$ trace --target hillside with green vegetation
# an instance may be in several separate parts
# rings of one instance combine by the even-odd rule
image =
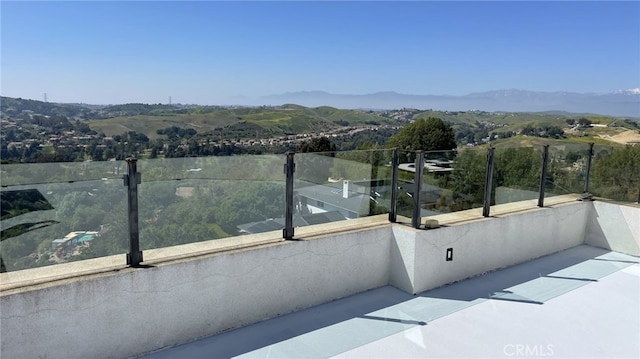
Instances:
[[[467,125],[472,125],[484,122],[489,122],[508,130],[520,128],[524,125],[529,125],[533,127],[552,126],[562,125],[566,127],[568,120],[577,120],[582,118],[587,120],[592,124],[612,126],[613,127],[623,127],[629,129],[638,129],[640,125],[638,119],[612,117],[596,115],[587,115],[562,112],[515,112],[517,113],[503,112],[467,111],[430,111],[419,112],[413,116],[413,119],[435,117],[440,118],[454,126]]]
[[[548,145],[551,147],[563,146],[572,147],[587,147],[589,143],[595,143],[596,146],[619,147],[625,146],[622,144],[595,137],[571,137],[559,139],[545,138],[530,136],[517,135],[509,138],[499,139],[490,142],[491,146],[499,149],[508,148],[539,147],[544,145]],[[485,148],[489,146],[489,144],[485,144],[477,147]]]
[[[87,119],[96,117],[95,111],[88,106],[71,104],[64,104],[52,103],[34,100],[7,97],[1,96],[0,101],[3,118],[9,118],[22,119],[27,118],[31,114],[37,114],[55,117],[56,116],[62,116],[70,118],[80,118]]]
[[[212,136],[218,139],[265,138],[294,134],[317,133],[348,127],[391,125],[400,126],[417,119],[439,118],[452,125],[457,134],[456,140],[459,144],[478,143],[491,134],[506,137],[520,133],[527,125],[532,131],[537,130],[560,134],[560,129],[572,136],[600,137],[615,136],[626,130],[638,131],[638,119],[620,118],[561,112],[518,113],[475,111],[442,111],[407,109],[380,111],[348,110],[325,106],[311,108],[293,104],[278,106],[237,107],[127,103],[118,105],[95,105],[50,103],[40,101],[1,97],[3,119],[16,120],[30,120],[35,115],[79,120],[89,126],[91,130],[109,136],[120,135],[132,131],[144,134],[151,139],[161,138],[157,132],[165,128],[174,127],[196,130],[199,135]],[[583,120],[600,127],[582,126],[579,131],[567,132],[573,128],[568,124]]]
[[[451,125],[458,135],[456,140],[462,144],[477,143],[491,134],[509,136],[520,133],[523,128],[527,128],[531,131],[538,130],[559,134],[550,136],[559,138],[562,131],[566,132],[574,128],[567,123],[576,123],[581,119],[602,127],[594,127],[584,126],[570,135],[582,137],[601,137],[605,135],[614,136],[626,130],[639,130],[636,120],[598,116],[582,116],[565,113],[494,113],[478,111],[459,112],[445,111],[418,111],[409,118],[399,119],[391,115],[393,111],[371,111],[338,109],[326,106],[311,108],[295,105],[284,105],[272,107],[198,107],[173,111],[165,111],[160,115],[157,109],[145,114],[90,120],[86,123],[95,131],[110,136],[130,131],[143,133],[152,139],[158,138],[157,131],[172,126],[195,129],[200,135],[212,135],[217,138],[235,139],[246,138],[266,138],[294,134],[326,132],[348,126],[378,126],[382,125],[399,126],[413,120],[430,118],[440,118]]]
[[[218,137],[231,138],[253,138],[279,136],[289,134],[322,132],[350,125],[372,125],[391,124],[391,120],[382,116],[378,113],[353,110],[342,110],[329,107],[308,108],[295,105],[285,105],[274,107],[248,107],[244,108],[200,107],[182,111],[186,113],[166,113],[155,115],[150,114],[131,116],[122,116],[98,120],[91,120],[87,122],[92,129],[110,136],[128,131],[142,132],[151,138],[157,137],[157,130],[173,126],[194,129],[200,134],[212,134]]]
[[[480,144],[515,136],[522,136],[510,141],[501,141],[510,144],[524,143],[533,141],[542,142],[540,138],[557,140],[566,139],[570,141],[581,143],[591,142],[620,144],[640,140],[640,123],[637,119],[575,114],[562,112],[518,113],[471,111],[466,112],[460,111],[426,111],[416,113],[412,119],[422,119],[432,117],[441,118],[452,126],[456,134],[456,140],[460,145],[473,144]]]
[[[4,163],[25,162],[64,162],[84,160],[98,161],[136,156],[140,158],[207,156],[239,154],[284,153],[309,137],[326,136],[332,139],[339,151],[386,146],[388,140],[404,126],[421,119],[438,118],[453,128],[456,146],[461,147],[491,145],[506,147],[538,146],[544,143],[563,145],[567,143],[583,144],[594,142],[603,147],[640,142],[640,127],[637,119],[608,117],[559,112],[519,113],[472,111],[425,111],[407,108],[381,111],[339,109],[326,106],[308,107],[292,104],[277,106],[239,107],[151,104],[134,103],[104,106],[92,105],[60,104],[2,97],[2,129],[0,158]]]

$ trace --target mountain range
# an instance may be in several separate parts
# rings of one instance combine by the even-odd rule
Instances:
[[[265,96],[255,100],[244,98],[236,98],[240,105],[271,105],[296,104],[308,107],[329,106],[346,109],[394,109],[405,108],[430,109],[444,111],[466,111],[477,110],[493,112],[528,112],[561,111],[576,113],[595,114],[622,117],[631,117],[640,118],[640,88],[605,93],[542,92],[513,89],[473,93],[461,96],[441,95],[421,95],[403,94],[391,91],[357,95],[349,94],[334,94],[322,91],[308,91],[294,92]]]

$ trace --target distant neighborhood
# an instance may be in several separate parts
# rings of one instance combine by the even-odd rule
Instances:
[[[418,118],[439,117],[453,125],[458,146],[473,146],[516,136],[528,136],[556,139],[594,135],[588,129],[614,129],[601,138],[624,143],[614,136],[626,131],[626,142],[639,141],[631,135],[638,132],[638,121],[633,119],[598,117],[591,119],[578,116],[547,114],[513,114],[500,112],[492,113],[480,111],[441,111],[410,109],[382,110],[340,110],[326,107],[308,108],[293,105],[246,108],[238,107],[199,107],[195,106],[130,104],[105,107],[59,104],[2,97],[0,158],[5,162],[57,162],[121,160],[129,156],[144,158],[273,153],[283,153],[312,138],[329,137],[339,150],[352,150],[364,145],[381,146],[404,125]]]

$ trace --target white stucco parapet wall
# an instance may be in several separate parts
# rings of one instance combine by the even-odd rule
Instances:
[[[490,271],[520,263],[582,244],[584,236],[587,214],[590,204],[584,203],[572,203],[550,208],[544,208],[493,218],[489,218],[458,225],[448,226],[430,230],[418,230],[394,225],[393,230],[391,281],[396,287],[414,294]],[[452,260],[447,261],[447,250],[449,250]]]
[[[589,212],[585,238],[585,244],[612,250],[635,256],[640,256],[640,206],[622,205],[600,201],[595,201],[593,204],[593,210]]]
[[[124,358],[175,345],[389,284],[411,293],[415,293],[579,245],[587,239],[595,245],[604,246],[591,216],[596,209],[613,211],[615,207],[600,206],[596,203],[570,200],[543,208],[522,207],[520,212],[506,214],[507,210],[497,210],[494,219],[475,216],[475,211],[437,217],[445,227],[429,230],[417,230],[402,224],[388,224],[385,215],[297,229],[298,241],[281,241],[276,234],[239,237],[249,247],[243,248],[230,238],[228,250],[215,250],[222,242],[212,241],[144,252],[150,268],[120,268],[92,272],[81,267],[101,262],[115,264],[115,258],[105,258],[71,264],[82,276],[66,277],[55,268],[56,276],[49,282],[44,278],[28,283],[29,273],[2,274],[0,305],[0,357],[95,358]],[[622,209],[636,244],[640,232],[635,221],[640,211],[636,206]],[[454,260],[446,261],[446,252],[451,247]],[[37,268],[31,273],[42,273],[46,268]]]

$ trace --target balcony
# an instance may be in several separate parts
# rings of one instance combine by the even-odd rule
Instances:
[[[25,238],[76,220],[62,216],[67,203],[54,201],[66,186],[90,199],[110,193],[92,205],[109,207],[122,221],[95,220],[96,228],[65,227],[79,233],[50,250],[78,254],[54,256],[60,263],[34,268],[19,268],[26,259],[6,258],[7,271],[1,275],[1,355],[8,357],[88,357],[123,358],[147,355],[152,358],[184,356],[201,357],[371,357],[459,356],[464,357],[554,356],[559,357],[637,357],[639,328],[640,208],[631,201],[592,200],[594,194],[616,192],[599,182],[589,184],[589,160],[573,167],[540,149],[531,152],[538,160],[532,167],[541,181],[533,184],[524,173],[517,185],[492,176],[502,162],[483,156],[471,164],[481,169],[481,177],[467,171],[463,187],[428,171],[426,153],[411,154],[403,161],[388,150],[329,156],[296,153],[296,177],[291,183],[282,172],[283,156],[259,158],[207,158],[140,161],[138,231],[131,231],[131,209],[120,206],[132,190],[121,182],[123,172],[135,179],[137,171],[114,170],[114,163],[48,164],[50,183],[23,175],[37,172],[29,165],[3,166],[3,191],[38,190],[53,209],[40,202],[42,209],[9,218],[10,229],[22,223],[48,223],[2,242]],[[254,190],[251,203],[265,204],[263,222],[248,217],[245,224],[262,223],[271,231],[193,242],[187,238],[179,245],[163,246],[160,234],[181,235],[155,231],[165,221],[181,222],[180,210],[172,207],[207,196],[213,205],[224,205],[225,196],[245,185]],[[110,238],[123,244],[122,253],[85,259],[88,253],[97,254],[98,241]],[[269,186],[259,187],[256,183],[272,182],[279,190],[281,208],[268,214],[269,202],[257,197],[269,195]],[[136,251],[123,252],[138,232],[142,262],[131,264]],[[211,238],[232,228],[213,219],[210,228]],[[462,167],[462,154],[447,154],[454,156],[451,177]],[[398,173],[401,163],[414,162],[414,172]],[[90,239],[82,236],[102,226],[112,227]],[[334,180],[324,180],[317,170],[330,167]],[[229,192],[202,184],[214,181],[229,187]],[[636,194],[620,186],[618,193]],[[546,175],[545,162],[555,176]],[[254,226],[235,225],[239,231]],[[81,208],[92,208],[80,200]]]

